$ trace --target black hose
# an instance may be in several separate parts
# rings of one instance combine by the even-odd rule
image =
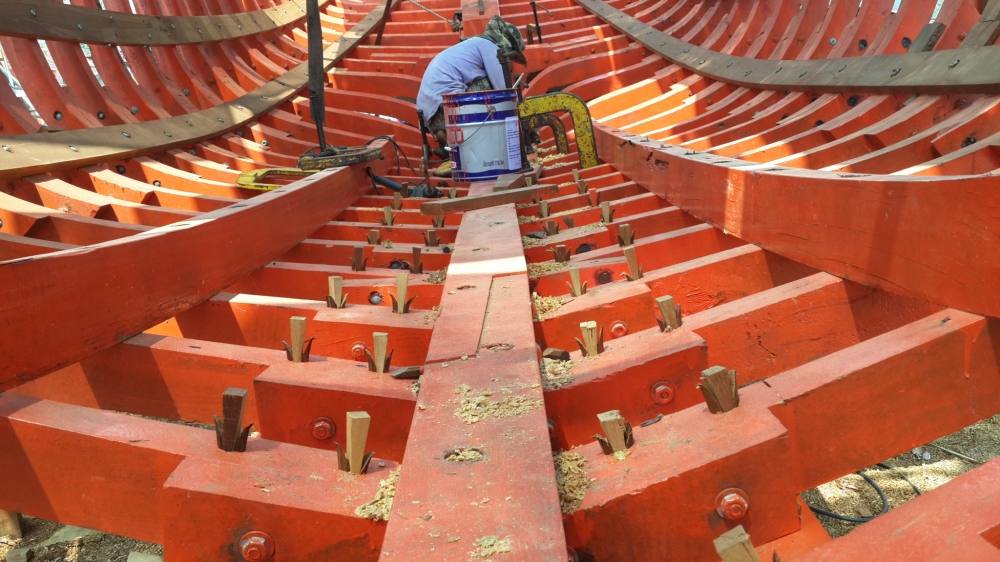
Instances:
[[[910,480],[901,472],[894,473],[900,478],[910,485],[913,490],[917,496],[922,495],[921,490]],[[877,466],[887,469],[891,470],[896,471],[897,467],[893,467],[884,463],[878,463]]]
[[[861,517],[855,517],[837,513],[821,508],[812,505],[808,505],[813,512],[834,519],[854,523],[865,523],[885,513],[889,510],[889,502],[887,496],[882,488],[872,479],[861,471],[856,473],[864,479],[878,494],[882,503],[881,511],[877,514],[873,516]]]

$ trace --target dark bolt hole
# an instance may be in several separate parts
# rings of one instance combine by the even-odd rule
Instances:
[[[381,304],[383,297],[378,291],[374,291],[370,293],[368,299],[369,303],[375,305]]]
[[[581,254],[592,250],[592,248],[590,244],[585,243],[580,245],[579,245],[576,251],[577,254]]]
[[[598,284],[605,284],[610,283],[613,279],[613,275],[611,271],[606,269],[604,269],[597,272],[595,276]]]
[[[411,266],[406,262],[402,260],[391,260],[389,267],[391,269],[402,269],[409,270]]]
[[[815,122],[815,126],[817,127],[821,126],[826,122],[823,120],[818,120]]]
[[[859,50],[866,50],[868,46],[868,41],[865,39],[860,39],[858,43]]]
[[[57,111],[54,113],[54,117],[56,121],[62,120],[63,116],[63,114],[61,111]]]
[[[100,120],[104,120],[106,117],[106,113],[102,111],[99,111],[97,114],[97,118]]]
[[[974,135],[970,135],[963,140],[962,145],[963,147],[967,147],[972,145],[976,143],[977,139]]]
[[[121,174],[125,174],[126,172],[126,167],[123,165],[117,165],[115,168],[117,173]]]
[[[905,48],[909,48],[912,44],[912,40],[908,37],[903,37],[901,41],[902,46]]]
[[[857,96],[850,96],[847,100],[847,102],[848,106],[852,107],[856,106],[859,101],[859,97]]]
[[[447,253],[445,254],[451,253],[452,249],[448,246],[443,246],[442,249],[443,253]]]

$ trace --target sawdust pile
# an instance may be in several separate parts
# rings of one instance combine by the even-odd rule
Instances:
[[[425,312],[423,320],[424,325],[433,325],[437,319],[440,315],[440,306],[434,306],[433,308]]]
[[[537,238],[530,236],[522,236],[522,242],[523,246],[528,247],[536,246],[542,244],[545,239],[541,238]]]
[[[907,479],[923,494],[980,465],[937,448],[939,446],[980,461],[987,461],[1000,454],[1000,416],[995,416],[926,445],[883,462],[891,468],[875,466],[863,471],[885,491],[891,510],[918,496]],[[881,512],[882,503],[876,491],[858,475],[850,474],[805,492],[803,496],[807,503],[836,513],[856,517],[869,517]],[[844,536],[859,525],[822,516],[818,518],[832,537]]]
[[[410,389],[414,397],[418,397],[421,385],[421,383],[419,379],[414,381],[410,384]]]
[[[358,507],[355,512],[358,516],[376,521],[387,521],[391,510],[399,479],[400,472],[400,468],[396,468],[390,472],[387,478],[380,481],[379,487],[374,498],[370,501]]]
[[[479,538],[475,541],[476,549],[470,553],[470,557],[484,559],[499,554],[511,552],[512,548],[511,539],[501,539],[496,536],[485,536]]]
[[[535,313],[535,318],[539,320],[545,319],[558,309],[563,305],[571,301],[573,297],[565,296],[554,297],[552,296],[541,296],[536,293],[532,293],[532,297]]]
[[[532,223],[540,220],[540,217],[536,215],[530,215],[520,216],[519,214],[518,219],[519,224],[523,224]]]
[[[573,382],[576,378],[572,373],[572,369],[574,365],[572,360],[566,360],[564,361],[546,358],[543,358],[542,373],[542,385],[545,390],[552,390],[560,388]]]
[[[569,264],[566,262],[556,262],[554,260],[538,263],[529,263],[527,267],[529,278],[536,279],[544,275],[555,272],[561,271],[567,268]]]
[[[475,391],[467,385],[463,384],[457,387],[455,392],[459,395],[458,405],[454,411],[455,416],[461,419],[467,424],[473,424],[488,418],[503,418],[519,416],[541,407],[544,402],[540,399],[533,399],[526,396],[509,394],[497,400],[491,399],[492,392],[485,390]],[[501,389],[506,393],[511,393],[510,389]]]
[[[556,153],[540,156],[535,161],[542,164],[546,164],[548,163],[565,157],[567,155],[563,153]]]
[[[457,448],[452,450],[445,455],[445,460],[449,462],[463,463],[464,462],[479,462],[485,458],[482,452],[479,449],[463,447],[464,448]]]
[[[446,279],[446,269],[441,269],[428,272],[426,278],[426,282],[434,284],[442,284]]]
[[[577,510],[580,506],[587,490],[592,486],[592,480],[587,476],[586,469],[587,460],[580,453],[569,452],[559,452],[554,458],[557,486],[560,499],[560,503],[563,513],[571,513]]]

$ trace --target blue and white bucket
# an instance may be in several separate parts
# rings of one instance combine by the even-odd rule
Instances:
[[[474,181],[493,180],[501,175],[522,170],[520,123],[517,107],[517,91],[511,89],[449,94],[443,96],[443,103],[447,137],[453,163],[452,178],[461,181]]]

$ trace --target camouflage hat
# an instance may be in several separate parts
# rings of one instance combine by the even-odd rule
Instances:
[[[523,63],[526,62],[524,54],[525,42],[516,26],[505,21],[499,16],[493,16],[489,21],[481,37],[489,40],[498,46],[505,55],[513,60]]]

